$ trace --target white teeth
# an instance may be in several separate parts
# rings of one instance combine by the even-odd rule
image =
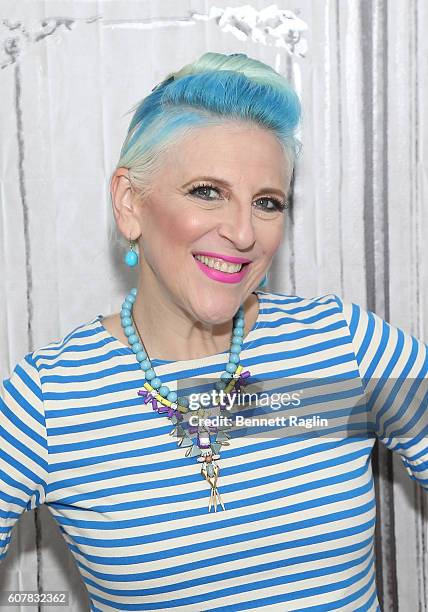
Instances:
[[[218,259],[201,255],[194,255],[194,257],[209,267],[224,272],[231,273],[235,273],[240,271],[242,267],[242,264],[235,264],[231,263]]]

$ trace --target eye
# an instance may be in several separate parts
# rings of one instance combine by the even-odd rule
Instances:
[[[283,202],[277,198],[271,197],[264,197],[259,199],[255,202],[266,202],[272,204],[269,206],[259,206],[260,210],[268,212],[279,212],[277,211],[283,212],[288,206],[287,202]]]
[[[211,184],[207,184],[203,183],[205,184],[200,184],[192,186],[188,193],[194,195],[198,195],[204,199],[209,200],[215,199],[207,196],[206,195],[207,192],[214,191],[219,195],[220,193],[219,189],[218,189]]]

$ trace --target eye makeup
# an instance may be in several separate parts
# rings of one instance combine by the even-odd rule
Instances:
[[[192,184],[188,192],[190,195],[194,195],[208,201],[216,198],[205,197],[204,195],[200,195],[202,190],[211,190],[216,191],[219,195],[223,192],[218,187],[209,182],[201,182]],[[257,199],[256,201],[269,201],[273,203],[273,208],[264,207],[260,207],[262,211],[267,212],[283,212],[287,207],[287,202],[284,202],[277,198],[272,196],[264,196]]]

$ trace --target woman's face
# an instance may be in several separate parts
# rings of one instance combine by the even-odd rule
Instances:
[[[164,297],[183,307],[194,319],[210,324],[222,323],[231,319],[239,307],[260,282],[281,242],[286,213],[280,210],[278,203],[285,204],[291,177],[291,168],[276,138],[265,129],[240,123],[229,123],[221,126],[198,127],[172,146],[165,155],[161,170],[151,184],[150,192],[139,204],[137,211],[141,233],[139,245],[142,256],[140,286],[151,291],[161,291]],[[217,263],[212,259],[199,261],[194,256],[206,253],[218,259],[230,257],[249,262],[237,272],[232,268],[213,270],[211,266]]]

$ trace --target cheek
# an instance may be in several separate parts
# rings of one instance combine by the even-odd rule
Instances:
[[[186,245],[196,241],[212,228],[212,222],[210,223],[206,215],[198,215],[197,211],[183,210],[182,212],[170,211],[163,216],[158,227],[159,233],[163,236],[170,242]]]
[[[261,227],[257,235],[257,240],[259,244],[264,252],[270,255],[275,253],[281,244],[283,237],[283,222],[279,222],[281,223],[276,223],[269,226],[265,225]]]
[[[186,209],[179,213],[175,211],[166,218],[164,224],[164,230],[173,236],[175,236],[177,242],[187,243],[195,241],[211,229],[213,224],[213,220],[208,218],[208,215],[198,213],[198,211]]]

